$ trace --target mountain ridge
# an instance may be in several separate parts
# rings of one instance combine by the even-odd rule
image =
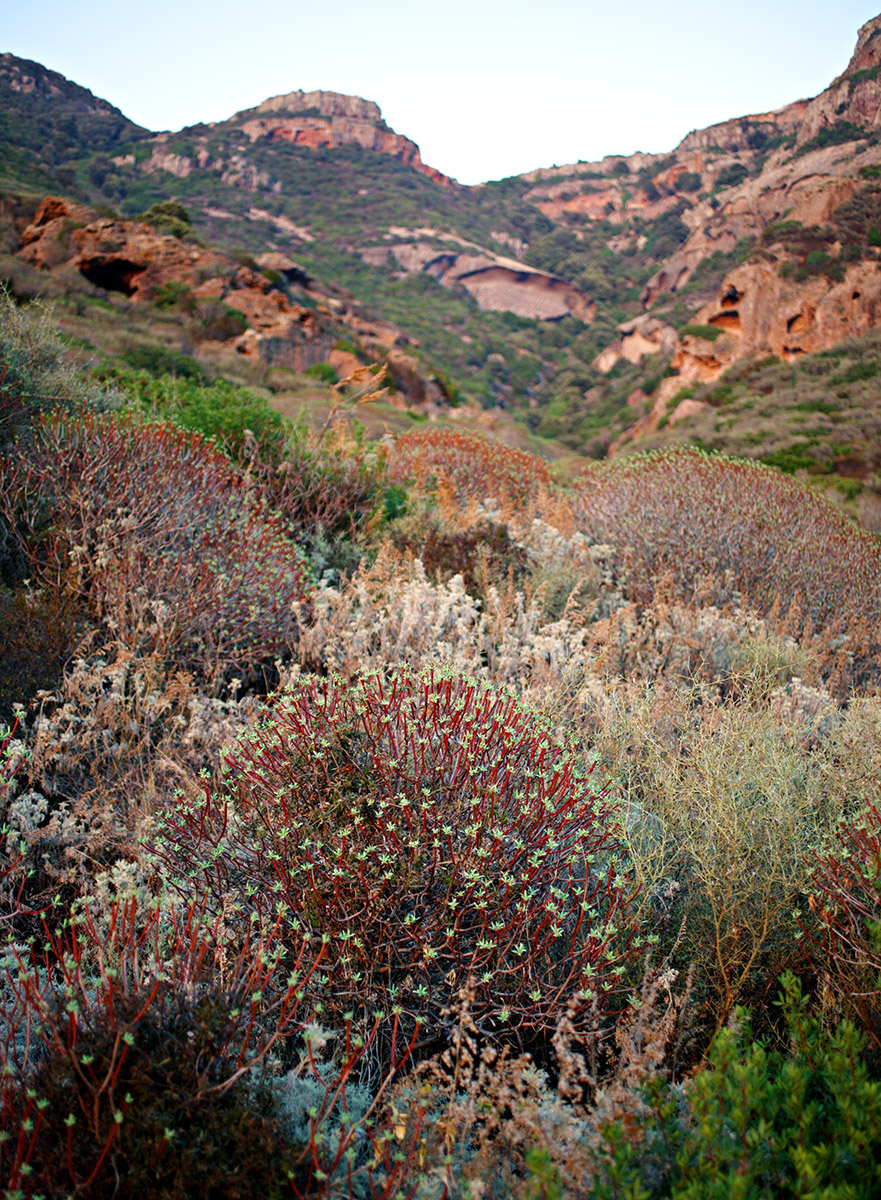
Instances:
[[[222,246],[287,255],[312,276],[347,288],[374,317],[399,328],[476,403],[517,412],[535,432],[592,453],[630,451],[667,424],[684,436],[712,402],[686,392],[711,386],[738,363],[770,354],[785,361],[823,352],[854,331],[867,335],[880,323],[877,183],[881,173],[881,17],[863,24],[847,68],[818,96],[691,131],[667,154],[642,153],[545,168],[468,188],[423,164],[416,143],[388,128],[375,101],[320,90],[282,93],[220,121],[160,134],[118,125],[122,115],[110,105],[91,116],[114,123],[97,151],[80,145],[78,156],[19,175],[24,184],[58,179],[55,190],[93,206],[110,205],[129,219],[166,199],[187,205],[199,236]],[[88,109],[90,93],[79,88],[65,101]],[[870,444],[867,470],[879,456]],[[48,73],[62,93],[64,77]]]

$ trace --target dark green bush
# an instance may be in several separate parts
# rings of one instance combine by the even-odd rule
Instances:
[[[808,470],[816,464],[816,458],[804,452],[801,446],[792,446],[772,453],[761,458],[764,464],[778,469],[787,473],[792,474],[800,470]]]
[[[325,362],[321,362],[312,365],[305,370],[303,374],[311,378],[317,379],[327,384],[332,385],[336,384],[339,380],[338,374],[334,367],[329,363]]]
[[[789,973],[782,978],[782,1009],[786,1041],[780,1047],[752,1038],[749,1013],[738,1009],[734,1025],[716,1036],[705,1067],[683,1089],[657,1078],[642,1093],[646,1109],[631,1116],[633,1123],[609,1125],[604,1129],[605,1148],[596,1155],[601,1176],[592,1195],[597,1200],[619,1197],[732,1200],[741,1199],[829,1200],[833,1197],[871,1200],[881,1194],[881,1081],[871,1074],[864,1057],[865,1038],[847,1021],[830,1031],[820,1016],[813,1014],[796,978]]]
[[[749,172],[746,166],[740,163],[734,163],[722,169],[716,181],[716,187],[722,189],[739,185],[747,176]]]
[[[146,414],[172,420],[175,424],[214,439],[235,458],[240,452],[251,433],[263,455],[274,459],[280,451],[283,434],[283,419],[261,396],[242,387],[237,387],[222,378],[211,383],[204,379],[192,379],[179,375],[163,375],[156,378],[144,371],[131,371],[115,366],[101,368],[101,378],[112,379],[133,406]]]
[[[680,329],[680,334],[684,336],[692,336],[706,340],[714,341],[722,335],[723,330],[716,326],[705,324],[687,324]]]
[[[868,380],[874,378],[878,372],[878,362],[871,359],[854,362],[851,366],[832,378],[832,383],[836,385],[844,385]]]
[[[149,209],[141,215],[140,220],[150,225],[158,232],[171,235],[178,238],[183,238],[192,233],[192,220],[186,208],[178,202],[171,200],[157,202]]]
[[[177,376],[195,383],[207,384],[209,380],[205,371],[192,357],[180,351],[167,347],[155,345],[133,345],[121,355],[124,362],[136,370],[144,371],[157,378],[164,376]]]
[[[171,280],[157,287],[154,297],[154,302],[157,308],[164,310],[176,308],[191,312],[195,310],[196,302],[192,295],[191,288],[183,282]]]
[[[678,190],[691,193],[699,190],[701,186],[702,181],[700,173],[687,171],[679,175],[676,181]]]
[[[814,150],[862,139],[867,136],[866,130],[849,121],[840,120],[829,126],[821,128],[815,137],[802,145],[796,152],[796,157],[802,156]]]

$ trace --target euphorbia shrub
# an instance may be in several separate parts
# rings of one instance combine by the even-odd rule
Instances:
[[[298,963],[287,958],[272,931],[236,945],[219,918],[205,922],[204,906],[190,904],[178,913],[154,908],[142,914],[133,901],[114,906],[105,930],[86,912],[77,924],[54,930],[48,926],[28,950],[13,946],[0,961],[0,1174],[13,1195],[58,1197],[74,1194],[101,1197],[144,1187],[171,1198],[205,1193],[221,1197],[256,1196],[284,1183],[297,1158],[251,1090],[255,1069],[272,1047],[302,1024]]]
[[[373,1197],[398,1195],[399,1176],[417,1147],[419,1117],[408,1141],[397,1140],[374,1101],[368,1121],[341,1123],[329,1140],[323,1129],[346,1104],[347,1083],[358,1074],[377,1034],[377,1022],[360,1041],[341,1029],[332,1061],[317,1063],[311,1046],[318,1035],[303,997],[311,970],[305,946],[286,952],[275,927],[242,935],[219,916],[207,920],[203,901],[174,908],[154,906],[143,912],[130,900],[112,906],[106,926],[85,909],[76,922],[56,930],[47,925],[29,949],[13,945],[0,960],[0,1181],[19,1200],[59,1200],[70,1195],[99,1198],[141,1194],[183,1200],[206,1195],[221,1200],[290,1196],[354,1195],[357,1177]],[[296,1079],[314,1102],[297,1139],[281,1118],[267,1066],[270,1055],[290,1055],[291,1045],[301,1047]],[[408,1044],[398,1040],[391,1072],[407,1058]],[[389,1079],[375,1081],[374,1097],[380,1097]],[[331,1194],[321,1184],[333,1175],[336,1187]]]
[[[687,598],[710,577],[722,599],[740,598],[766,612],[778,598],[785,606],[796,596],[816,628],[835,625],[848,635],[847,649],[870,658],[879,652],[877,615],[881,607],[881,552],[877,538],[856,526],[814,490],[770,467],[680,447],[606,461],[592,467],[576,485],[574,503],[584,533],[629,553],[628,585],[635,600],[649,600],[656,576],[670,568],[674,573],[677,590]]]
[[[861,815],[843,824],[823,852],[816,856],[811,881],[810,909],[821,925],[819,932],[813,922],[803,921],[803,928],[820,954],[818,965],[839,997],[869,1035],[876,1051],[881,1049],[881,870],[881,809],[870,802]]]
[[[0,463],[0,515],[16,530],[33,575],[48,588],[80,594],[129,649],[160,650],[170,659],[210,675],[220,669],[245,669],[257,660],[285,653],[297,634],[294,606],[306,600],[309,588],[300,551],[284,536],[279,518],[250,492],[247,482],[222,453],[202,437],[169,424],[149,423],[132,416],[54,415],[39,424],[34,440]]]
[[[406,433],[396,440],[391,459],[391,477],[402,482],[414,477],[422,485],[443,482],[463,506],[470,500],[483,501],[490,498],[501,504],[521,507],[554,489],[547,466],[536,456],[478,435],[447,429],[424,429]]]
[[[292,938],[308,937],[325,949],[321,967],[309,986],[326,1013],[397,1011],[408,1029],[419,1023],[421,1045],[430,1045],[446,1022],[442,1012],[470,980],[474,988],[473,1012],[487,1036],[529,1041],[553,1028],[561,1003],[578,990],[608,1007],[635,941],[627,926],[628,886],[614,832],[614,806],[558,741],[512,698],[455,674],[395,672],[366,675],[350,686],[334,679],[306,679],[270,706],[263,724],[226,755],[227,787],[197,803],[183,797],[165,822],[154,851],[181,892],[205,892],[216,907],[238,905],[244,920],[255,910],[268,920],[281,913]]]

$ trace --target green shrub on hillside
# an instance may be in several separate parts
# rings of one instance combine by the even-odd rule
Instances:
[[[814,138],[801,145],[796,152],[796,157],[800,157],[818,149],[822,149],[828,146],[861,140],[869,136],[864,128],[846,120],[838,120],[831,125],[822,127]]]
[[[157,345],[137,344],[124,351],[122,358],[127,365],[138,371],[144,371],[157,378],[164,376],[177,376],[198,383],[208,383],[208,377],[201,365],[190,355],[168,347]]]
[[[89,381],[66,360],[67,348],[59,335],[48,309],[37,303],[18,308],[4,287],[0,286],[0,445],[23,433],[39,413],[58,408],[69,408],[86,404],[95,407],[107,407],[115,402],[113,394]]]
[[[746,178],[749,173],[748,169],[743,163],[734,163],[722,169],[717,179],[716,184],[717,189],[722,189],[737,186]]]
[[[701,186],[702,180],[701,175],[696,172],[685,171],[676,178],[676,185],[678,190],[691,193],[699,190]]]
[[[175,373],[153,375],[144,370],[132,371],[111,365],[100,369],[101,378],[112,379],[131,405],[148,415],[170,420],[185,429],[196,431],[214,440],[234,457],[240,453],[246,441],[252,440],[270,457],[277,454],[283,434],[283,419],[261,396],[243,387],[237,387],[222,378],[210,383],[197,364],[192,365],[199,370],[190,377]],[[164,355],[151,359],[158,367],[164,359]]]
[[[193,234],[192,220],[186,208],[178,202],[173,200],[156,202],[150,209],[140,215],[139,220],[152,226],[158,232],[171,235],[178,238],[183,238]]]
[[[680,329],[680,334],[684,336],[693,336],[704,340],[715,341],[721,336],[724,331],[717,326],[705,324],[686,324]]]
[[[196,301],[192,294],[192,290],[186,283],[170,280],[158,287],[154,295],[154,303],[157,309],[162,310],[178,309],[188,312],[194,312],[197,306]]]
[[[324,362],[314,363],[303,372],[308,377],[317,379],[329,385],[333,385],[339,382],[339,377],[337,371],[330,363]]]

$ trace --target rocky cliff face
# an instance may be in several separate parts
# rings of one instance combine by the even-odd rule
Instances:
[[[33,220],[22,232],[19,258],[39,268],[75,270],[101,289],[123,293],[137,303],[155,302],[180,307],[181,312],[202,314],[214,324],[200,353],[210,359],[214,350],[232,350],[244,356],[300,372],[319,362],[330,362],[344,375],[361,363],[355,355],[336,349],[341,340],[359,345],[364,361],[386,366],[404,403],[430,413],[448,405],[446,391],[412,352],[409,339],[399,329],[366,316],[349,292],[316,284],[286,255],[270,252],[261,256],[251,265],[244,265],[222,252],[164,234],[144,222],[101,217],[86,206],[49,195],[40,203]]]
[[[685,242],[663,264],[643,290],[642,302],[647,311],[680,292],[707,259],[743,248],[745,261],[728,272],[716,295],[696,315],[691,324],[709,328],[708,337],[687,335],[667,350],[681,381],[712,379],[739,358],[770,353],[786,359],[824,349],[850,335],[865,332],[880,323],[881,266],[877,244],[881,205],[877,179],[881,172],[881,16],[861,28],[856,50],[845,72],[814,100],[796,102],[774,113],[760,114],[693,132],[680,143],[663,173],[654,173],[658,163],[641,164],[642,178],[660,191],[674,187],[684,171],[700,177],[701,194],[691,197],[681,219],[692,229]],[[629,337],[622,325],[622,337],[599,356],[597,366],[606,372],[628,352]],[[598,191],[598,198],[614,203],[634,170],[627,159],[627,171]],[[596,199],[569,197],[585,211]],[[671,393],[677,384],[667,380],[660,393]],[[739,174],[743,177],[726,188],[717,186]],[[647,209],[644,195],[631,203]],[[651,200],[656,208],[666,200]]]
[[[796,285],[781,277],[776,265],[763,262],[745,264],[728,275],[719,296],[699,312],[693,326],[706,328],[710,335],[686,334],[670,361],[681,382],[712,380],[739,359],[771,354],[791,361],[805,354],[824,350],[846,338],[867,333],[881,324],[881,270],[875,255],[868,261],[847,266],[840,281],[817,275]]]
[[[451,185],[453,180],[422,162],[418,144],[374,122],[346,116],[286,116],[262,115],[243,122],[239,127],[250,141],[287,142],[312,149],[331,148],[353,145],[392,157],[441,185]]]

